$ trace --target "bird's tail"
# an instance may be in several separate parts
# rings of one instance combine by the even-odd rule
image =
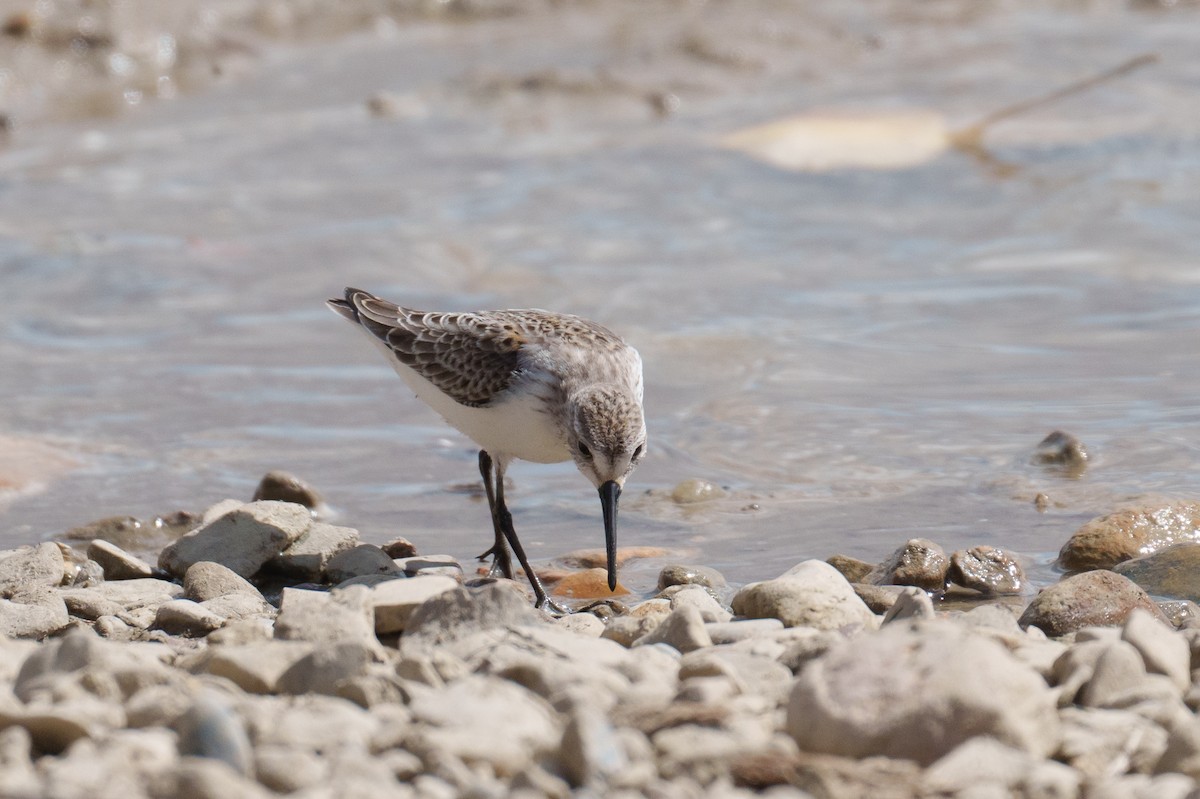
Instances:
[[[327,306],[344,318],[354,323],[361,323],[361,317],[356,302],[360,299],[377,299],[374,295],[362,290],[347,286],[344,291],[344,298],[332,298],[327,301]]]

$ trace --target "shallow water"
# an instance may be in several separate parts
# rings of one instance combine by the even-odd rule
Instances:
[[[985,542],[1022,552],[1037,581],[1052,580],[1052,556],[1080,522],[1141,494],[1195,496],[1200,417],[1196,340],[1200,327],[1200,81],[1198,11],[1088,3],[1045,11],[1036,5],[870,4],[806,10],[768,2],[738,6],[600,6],[454,23],[408,22],[330,42],[271,48],[252,75],[173,100],[145,103],[115,118],[20,128],[0,159],[0,434],[52,441],[81,465],[0,508],[0,547],[35,541],[102,516],[201,508],[227,496],[247,498],[265,470],[287,468],[317,485],[343,522],[376,543],[403,534],[425,551],[473,556],[491,538],[471,446],[418,403],[363,338],[322,306],[347,283],[423,308],[545,307],[588,315],[623,333],[644,355],[651,450],[622,501],[621,542],[668,547],[739,582],[772,576],[798,560],[841,552],[875,560],[917,534],[951,549]],[[953,150],[910,169],[789,172],[714,145],[732,130],[811,109],[934,109],[957,125],[1146,52],[1159,54],[1158,64],[989,130],[987,160]],[[509,497],[525,547],[540,560],[602,542],[599,502],[572,466],[514,465]],[[1029,463],[1039,439],[1057,427],[1081,437],[1094,459],[1078,479]],[[669,489],[690,476],[727,486],[727,497],[697,506],[676,506]],[[630,565],[625,580],[649,588],[660,562]],[[365,101],[382,91],[388,113],[371,114]]]

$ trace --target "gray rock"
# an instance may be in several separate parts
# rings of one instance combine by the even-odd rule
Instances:
[[[1005,797],[1018,796],[1073,797],[1078,796],[1082,780],[1081,775],[1069,767],[1053,762],[1040,762],[1027,753],[987,737],[977,737],[964,743],[931,765],[922,777],[922,786],[930,795],[961,796],[989,796]]]
[[[164,795],[177,799],[227,799],[232,796],[241,799],[268,799],[272,794],[222,761],[203,757],[183,757],[169,777],[162,780],[158,786]]]
[[[10,598],[17,592],[36,587],[57,587],[63,583],[66,575],[66,565],[59,545],[51,542],[47,542],[31,547],[23,547],[3,557],[0,561],[0,597]]]
[[[681,681],[701,677],[725,677],[733,683],[740,694],[759,694],[769,699],[773,706],[785,699],[792,682],[792,671],[774,658],[734,650],[724,647],[715,647],[710,649],[693,651],[680,659],[678,676]]]
[[[705,623],[714,623],[727,622],[732,619],[732,614],[720,605],[704,587],[697,585],[685,585],[670,597],[670,607],[673,611],[685,605],[689,605],[696,608]]]
[[[1041,591],[1024,611],[1019,621],[1022,627],[1036,626],[1050,636],[1060,636],[1089,626],[1122,625],[1135,608],[1143,608],[1159,619],[1163,615],[1149,596],[1129,579],[1106,570],[1085,572],[1065,579]]]
[[[574,613],[562,617],[554,621],[555,626],[578,635],[589,637],[601,637],[605,630],[605,622],[598,617],[590,613]]]
[[[713,645],[705,627],[704,620],[699,610],[691,605],[682,605],[671,613],[649,633],[632,642],[633,647],[664,643],[683,653]]]
[[[294,663],[281,675],[277,683],[277,690],[282,693],[293,694],[318,693],[333,696],[339,695],[339,688],[346,682],[366,674],[370,665],[375,659],[377,649],[358,641],[343,641],[338,643],[317,648]]]
[[[10,599],[0,599],[0,635],[15,638],[42,639],[66,627],[70,622],[67,608],[62,598],[53,589],[42,586],[33,586],[26,589],[12,593]]]
[[[403,632],[416,609],[429,599],[459,586],[457,581],[449,577],[437,575],[422,575],[409,578],[384,581],[371,588],[369,601],[373,609],[375,630],[379,635]]]
[[[903,589],[896,600],[884,616],[882,621],[884,625],[898,621],[913,619],[924,619],[933,618],[935,613],[931,599],[925,591],[919,588],[908,586]]]
[[[558,752],[560,771],[575,788],[591,785],[603,785],[611,778],[624,772],[629,766],[628,758],[619,738],[607,718],[601,713],[585,705],[576,705],[571,709]]]
[[[776,618],[707,623],[705,627],[713,643],[717,645],[735,643],[739,641],[768,636],[785,629],[783,623]]]
[[[153,568],[150,564],[118,547],[117,545],[102,539],[95,539],[88,543],[87,556],[100,565],[106,580],[123,580],[153,577]]]
[[[278,611],[260,595],[242,592],[238,592],[212,598],[199,603],[202,608],[222,618],[227,622],[255,619],[269,620],[275,618]]]
[[[228,679],[248,693],[261,694],[276,693],[280,679],[295,663],[313,651],[313,644],[302,641],[266,641],[246,644],[224,645],[210,648],[188,664],[189,669],[195,673],[210,674]]]
[[[947,580],[963,587],[978,591],[986,596],[1008,595],[1019,594],[1024,590],[1027,580],[1023,569],[1016,556],[1002,549],[985,545],[955,552],[951,557]]]
[[[889,558],[872,570],[865,581],[881,585],[899,585],[914,586],[930,591],[940,591],[944,589],[950,562],[942,548],[934,542],[927,539],[917,538],[908,541],[894,552]]]
[[[154,621],[152,626],[172,634],[193,637],[201,637],[224,625],[225,618],[205,608],[200,604],[189,599],[176,599],[164,603],[157,608]]]
[[[328,759],[315,754],[280,746],[258,747],[254,753],[254,770],[257,781],[276,793],[288,794],[310,788],[314,788],[320,783],[327,781],[330,769]]]
[[[301,505],[272,501],[260,501],[239,506],[208,522],[165,547],[160,553],[159,567],[176,576],[182,576],[195,563],[209,561],[222,564],[243,577],[253,576],[262,566],[296,541],[308,530],[312,522],[308,509]]]
[[[22,726],[15,725],[0,730],[0,796],[22,799],[37,797],[42,794],[40,781],[31,758],[32,738]]]
[[[201,691],[193,703],[177,720],[174,726],[179,737],[178,749],[181,755],[211,758],[225,763],[238,773],[244,775],[251,774],[253,754],[250,742],[243,723],[226,700],[214,691]]]
[[[841,574],[833,567],[823,561],[811,560],[797,565],[779,578],[746,585],[733,597],[732,608],[735,614],[749,618],[777,618],[786,626],[804,626],[822,629],[836,629],[847,626],[875,627],[878,621]]]
[[[262,478],[253,495],[253,501],[270,500],[298,504],[312,510],[320,509],[323,505],[320,494],[307,482],[292,474],[284,471],[270,471]]]
[[[1083,708],[1069,706],[1060,709],[1061,737],[1056,757],[1085,777],[1091,779],[1109,775],[1114,771],[1150,772],[1160,760],[1167,747],[1168,733],[1164,728],[1137,713],[1126,710]]]
[[[436,555],[414,556],[393,559],[394,565],[410,577],[421,575],[436,575],[445,576],[461,582],[464,577],[462,564],[452,556],[444,554]]]
[[[130,611],[142,608],[155,608],[164,602],[182,597],[184,588],[169,581],[150,578],[139,578],[103,583],[94,587],[61,589],[60,594],[66,603],[74,607],[93,608],[101,615],[109,614],[116,615],[116,610]]]
[[[677,564],[663,567],[658,576],[658,587],[660,591],[672,585],[698,585],[712,589],[723,588],[726,584],[725,578],[717,571],[709,567],[696,565],[681,565]]]
[[[261,598],[262,596],[258,589],[243,577],[220,563],[201,561],[190,566],[184,575],[183,584],[185,597],[196,602],[201,602],[234,593],[247,593]]]
[[[469,587],[458,586],[451,590],[440,593],[422,603],[411,615],[406,626],[405,641],[429,645],[473,634],[481,630],[510,628],[546,624],[546,618],[533,608],[524,592],[511,581],[497,581]]]
[[[279,639],[309,641],[315,643],[330,643],[346,640],[356,640],[371,643],[375,643],[375,629],[370,590],[360,585],[324,592],[285,588],[282,595],[279,614],[275,622],[275,635]]]
[[[1186,639],[1156,618],[1141,609],[1135,609],[1128,617],[1121,633],[1123,640],[1133,645],[1141,656],[1148,672],[1165,675],[1183,692],[1191,683],[1191,656],[1190,647]]]
[[[877,633],[859,636],[834,647],[822,656],[808,662],[796,680],[787,708],[787,729],[802,750],[856,757],[876,755],[911,759],[923,764],[932,763],[972,737],[986,735],[1042,758],[1051,753],[1058,741],[1054,696],[1040,676],[997,643],[950,622],[935,620],[888,625]]]
[[[644,616],[620,616],[609,620],[601,634],[601,638],[614,641],[629,648],[637,640],[653,632],[661,622],[663,618]]]
[[[1144,663],[1137,649],[1122,640],[1104,645],[1095,662],[1093,674],[1079,694],[1077,702],[1085,707],[1108,707],[1115,706],[1133,689],[1146,680],[1147,674]]]
[[[383,550],[377,546],[369,544],[360,544],[354,547],[340,551],[329,558],[325,565],[325,573],[329,582],[338,583],[361,576],[382,575],[403,575],[403,570],[396,566]]]
[[[298,540],[269,562],[269,566],[280,573],[301,579],[314,581],[326,579],[326,568],[330,560],[340,553],[358,546],[360,542],[358,531],[352,528],[336,526],[316,521]]]

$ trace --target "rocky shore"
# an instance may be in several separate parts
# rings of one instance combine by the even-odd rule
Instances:
[[[1031,597],[1018,558],[993,546],[946,554],[932,541],[911,540],[878,565],[842,556],[800,562],[776,577],[733,589],[712,569],[678,563],[662,569],[656,597],[588,599],[588,569],[562,574],[554,591],[578,611],[558,619],[534,609],[522,584],[480,577],[447,556],[421,556],[403,539],[381,547],[360,542],[356,530],[320,522],[316,493],[285,475],[270,475],[249,503],[227,500],[198,517],[180,513],[150,524],[106,519],[51,542],[0,554],[0,797],[391,797],[744,796],[801,797],[1186,797],[1200,795],[1200,613],[1179,581],[1192,555],[1200,505],[1182,502],[1123,509],[1088,523],[1065,545],[1059,562],[1090,566]],[[129,552],[156,535],[165,542],[153,564]],[[1180,598],[1158,602],[1134,581],[1145,577],[1153,594]]]

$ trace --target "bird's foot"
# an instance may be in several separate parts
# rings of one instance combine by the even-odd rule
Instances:
[[[547,595],[543,594],[535,600],[535,608],[546,612],[555,617],[560,617],[572,614],[572,610],[556,602]]]

